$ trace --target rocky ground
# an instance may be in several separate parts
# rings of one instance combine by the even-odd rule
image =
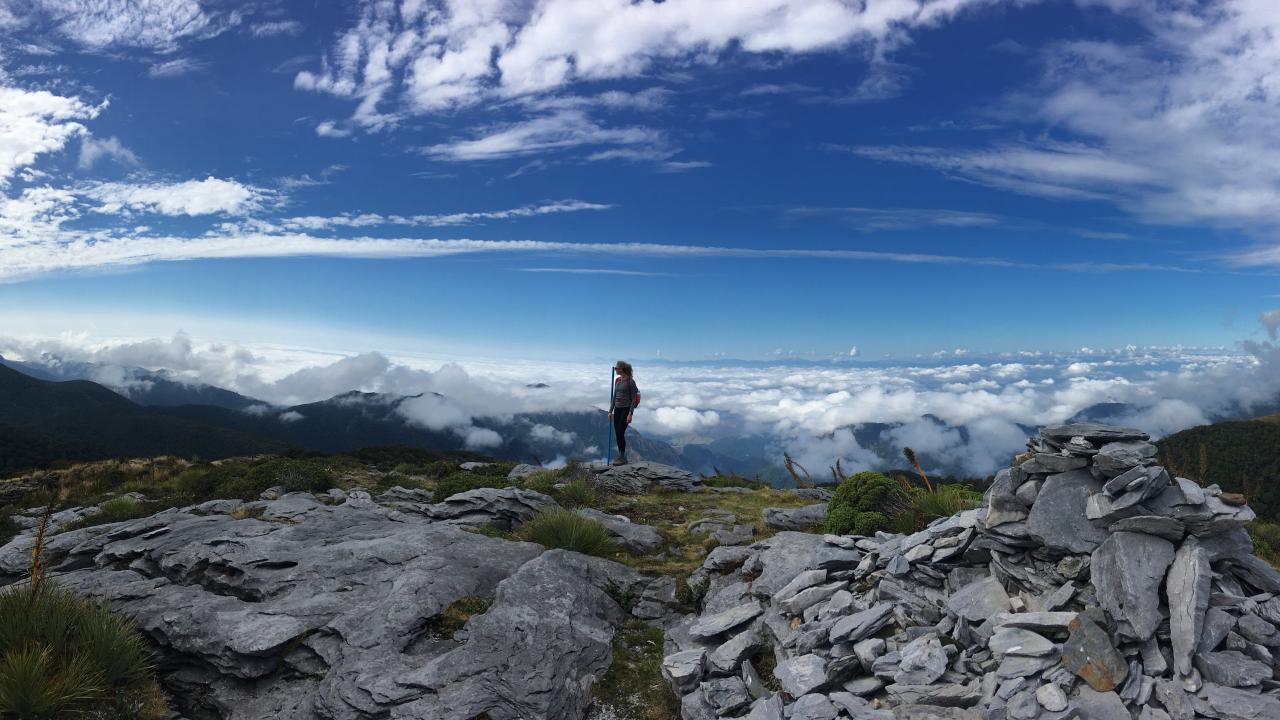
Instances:
[[[678,469],[651,463],[587,471],[602,501],[575,511],[605,524],[621,551],[609,560],[522,542],[509,532],[558,501],[532,489],[481,487],[435,502],[427,489],[395,487],[374,494],[354,487],[318,493],[267,491],[258,501],[215,500],[122,522],[82,527],[98,508],[71,508],[56,515],[45,555],[55,581],[130,615],[157,647],[161,676],[181,712],[189,718],[396,718],[432,720],[709,720],[726,717],[778,720],[929,718],[1256,720],[1280,718],[1280,574],[1253,556],[1242,524],[1253,517],[1242,498],[1171,476],[1154,463],[1154,448],[1136,431],[1080,425],[1045,429],[1013,467],[999,473],[982,507],[959,513],[912,535],[835,536],[816,533],[831,495],[825,488],[783,492],[708,484]],[[0,584],[22,581],[29,566],[37,507],[16,518],[23,530],[0,550]],[[509,472],[513,483],[538,470],[524,465]]]

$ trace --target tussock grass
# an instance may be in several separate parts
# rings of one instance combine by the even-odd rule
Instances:
[[[565,483],[563,487],[554,493],[554,497],[563,505],[567,507],[585,507],[594,505],[596,501],[596,491],[589,481],[581,478],[574,478]]]
[[[105,607],[80,598],[47,582],[12,586],[0,592],[0,716],[36,720],[79,717],[101,718],[105,720],[149,720],[165,716],[163,697],[156,684],[145,643],[125,619],[111,614]]]
[[[563,509],[553,509],[540,512],[520,527],[516,534],[518,538],[539,544],[549,549],[559,548],[596,556],[607,557],[617,553],[617,549],[607,528],[600,522]]]

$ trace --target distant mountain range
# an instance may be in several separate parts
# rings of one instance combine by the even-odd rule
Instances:
[[[349,392],[322,401],[287,407],[276,406],[215,386],[185,382],[167,372],[82,362],[20,362],[0,358],[0,472],[9,473],[62,460],[84,460],[123,456],[175,455],[214,458],[297,449],[344,452],[366,447],[401,445],[430,450],[466,450],[463,436],[448,429],[430,429],[408,421],[403,405],[421,397]],[[475,449],[495,458],[544,463],[563,458],[591,459],[602,456],[611,439],[604,411],[592,408],[573,411],[521,413],[509,418],[475,418],[474,427],[497,432],[502,444]],[[671,443],[630,431],[629,456],[675,465],[703,474],[736,473],[785,487],[794,481],[782,466],[782,450],[776,438],[764,435],[726,437],[699,443]],[[902,467],[901,450],[892,433],[901,424],[865,423],[848,426],[860,446],[883,458],[887,468]],[[1138,409],[1122,403],[1105,403],[1081,410],[1071,421],[1120,421]],[[922,464],[941,473],[962,475],[945,460],[920,453]],[[828,481],[829,468],[811,467],[814,480]],[[940,432],[954,429],[937,417],[925,416]],[[970,442],[966,427],[953,427],[964,444]],[[1168,447],[1186,450],[1179,440],[1169,439]],[[1028,436],[1036,433],[1034,426],[1019,426]]]
[[[339,453],[365,447],[400,445],[435,450],[456,450],[464,448],[464,439],[450,430],[433,430],[408,422],[400,405],[417,397],[349,392],[318,402],[280,408],[215,386],[185,383],[159,372],[86,363],[41,364],[0,359],[0,472],[13,472],[62,460],[83,460],[122,456],[178,455],[217,458],[298,448]],[[588,459],[602,455],[608,426],[604,411],[588,409],[575,412],[525,413],[510,419],[476,418],[474,426],[495,431],[504,439],[500,446],[482,448],[489,456],[529,462],[550,462],[558,457]],[[744,470],[742,462],[703,446],[690,446],[688,459],[682,450],[633,430],[629,435],[629,456],[701,470]],[[110,387],[86,378],[114,379],[122,384]]]

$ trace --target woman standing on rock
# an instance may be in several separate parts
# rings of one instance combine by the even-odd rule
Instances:
[[[640,404],[640,394],[633,378],[633,368],[627,361],[618,360],[615,366],[616,374],[613,390],[613,399],[609,415],[613,424],[618,450],[618,457],[613,461],[612,465],[626,465],[625,455],[626,449],[625,432],[631,421],[635,408]]]

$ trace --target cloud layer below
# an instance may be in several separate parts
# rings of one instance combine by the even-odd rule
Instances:
[[[1280,398],[1280,347],[1273,342],[1246,342],[1240,351],[1156,348],[1023,354],[926,364],[814,363],[741,364],[641,364],[637,377],[646,400],[634,423],[641,432],[677,442],[705,442],[723,438],[760,438],[761,453],[772,456],[787,450],[808,467],[820,470],[840,460],[847,469],[897,464],[896,452],[881,458],[884,449],[911,446],[940,465],[974,475],[988,474],[1020,449],[1028,427],[1062,422],[1085,410],[1104,420],[1137,426],[1159,436],[1218,418],[1273,407]],[[515,413],[585,409],[598,406],[600,367],[583,363],[466,360],[443,362],[370,353],[343,356],[265,346],[249,348],[198,342],[180,334],[172,338],[128,342],[76,339],[0,339],[0,353],[9,359],[91,361],[113,366],[164,369],[183,381],[222,386],[281,407],[326,399],[353,390],[400,395],[424,394],[401,409],[409,420],[432,430],[453,430],[473,448],[494,447],[502,438],[475,425],[479,417],[509,422]],[[558,428],[534,427],[532,435],[553,446],[571,446],[575,438]],[[885,423],[872,448],[861,445],[853,430],[868,423]],[[109,384],[114,375],[108,367],[100,379]]]

